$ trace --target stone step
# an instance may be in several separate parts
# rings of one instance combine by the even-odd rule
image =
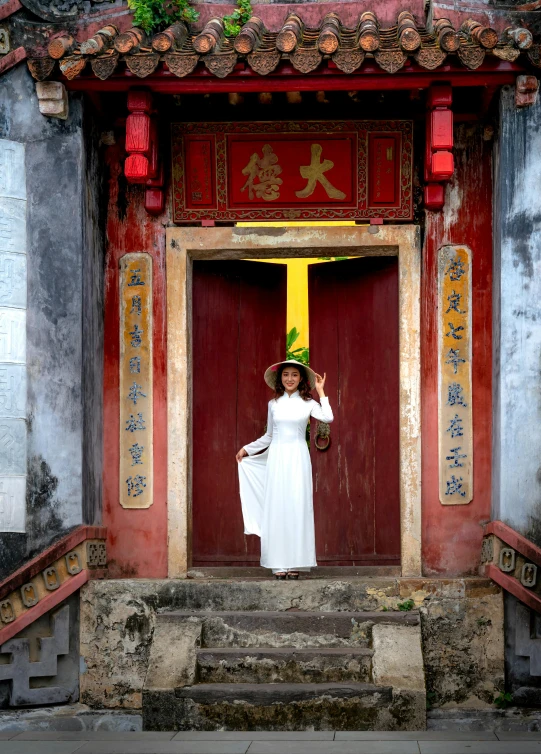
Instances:
[[[419,615],[417,611],[405,612],[313,612],[295,610],[293,611],[228,611],[212,613],[191,613],[180,611],[160,614],[160,622],[183,621],[196,616],[203,621],[202,629],[201,646],[214,648],[229,647],[295,647],[300,648],[323,647],[369,647],[371,643],[371,629],[374,624],[407,625],[419,625]]]
[[[408,582],[404,589],[397,577],[362,577],[354,578],[335,576],[334,578],[289,580],[281,581],[271,578],[247,579],[239,577],[235,580],[211,578],[205,579],[170,579],[167,585],[160,593],[162,610],[207,611],[236,611],[257,610],[284,611],[294,607],[308,611],[376,611],[384,607],[394,611],[399,603],[411,596],[411,585],[420,589],[422,582]],[[152,581],[142,580],[138,593],[150,596],[155,588]]]
[[[206,684],[177,688],[174,693],[158,690],[145,693],[143,699],[143,727],[147,730],[278,730],[282,731],[305,730],[388,730],[395,724],[392,709],[393,701],[392,688],[360,683],[324,684]]]
[[[370,680],[373,650],[364,648],[315,648],[308,649],[286,648],[210,648],[197,650],[197,679],[202,683],[319,683],[366,682]]]

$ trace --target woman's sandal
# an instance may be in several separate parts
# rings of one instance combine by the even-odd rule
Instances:
[[[276,579],[279,580],[286,580],[287,575],[286,572],[279,572],[274,574]]]
[[[287,572],[287,577],[290,579],[296,580],[299,579],[299,572],[295,571],[291,571]]]

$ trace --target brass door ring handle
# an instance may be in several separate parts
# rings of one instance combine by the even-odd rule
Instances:
[[[318,422],[316,431],[315,444],[316,449],[320,451],[326,451],[329,447],[331,442],[330,431],[330,425],[325,422]],[[320,444],[320,440],[322,440],[324,444]]]
[[[328,449],[329,448],[331,439],[330,436],[325,437],[319,436],[317,436],[315,441],[315,445],[316,449],[320,451],[324,451]],[[325,445],[320,445],[319,442],[320,438],[325,441]]]

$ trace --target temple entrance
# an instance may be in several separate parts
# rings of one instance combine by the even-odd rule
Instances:
[[[170,577],[196,575],[213,566],[236,568],[259,565],[259,539],[244,538],[234,456],[239,446],[263,434],[269,392],[261,378],[264,368],[285,352],[284,321],[288,330],[285,261],[305,259],[307,304],[310,297],[310,365],[328,371],[328,391],[338,420],[331,427],[331,447],[313,456],[314,476],[318,485],[326,463],[341,470],[326,492],[320,485],[315,492],[318,561],[322,566],[399,568],[403,577],[421,575],[420,376],[420,250],[418,229],[414,226],[298,227],[168,228],[166,240],[167,258],[168,532]],[[228,386],[227,401],[236,411],[222,420],[221,392],[224,388],[222,374],[231,374],[234,387]],[[246,386],[258,392],[247,394],[241,417],[236,407],[242,398],[237,383],[240,368],[246,370]],[[322,314],[338,345],[337,353],[326,350],[332,342],[320,321]],[[244,343],[270,344],[269,352],[247,352]],[[239,437],[238,429],[244,426],[249,437]],[[398,495],[396,484],[396,453],[398,457]],[[218,408],[209,408],[216,397]],[[323,258],[336,260],[328,266]],[[348,411],[352,401],[359,405]]]
[[[310,442],[314,479],[317,562],[324,566],[371,566],[400,564],[398,280],[397,257],[369,257],[308,264],[306,301],[310,333],[310,362],[314,369],[328,372],[327,390],[335,415],[329,441],[317,436],[316,422],[312,421]],[[267,365],[286,356],[287,265],[242,261],[193,261],[192,347],[193,351],[193,520],[192,563],[194,567],[233,566],[256,566],[259,562],[259,538],[243,535],[235,452],[243,445],[263,434],[270,391],[261,378]]]

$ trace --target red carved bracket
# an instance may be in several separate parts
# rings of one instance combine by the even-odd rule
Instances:
[[[530,608],[541,613],[541,555],[541,549],[507,525],[500,521],[492,521],[485,526],[481,560],[480,574],[490,578]]]
[[[0,584],[0,646],[78,590],[90,579],[103,578],[107,575],[105,568],[107,561],[105,541],[108,532],[104,527],[85,525],[81,525],[42,552],[5,579]]]
[[[485,575],[496,583],[530,608],[536,612],[541,613],[541,598],[535,593],[527,589],[523,586],[514,578],[508,574],[501,572],[494,564],[489,564],[486,568]]]
[[[432,210],[441,210],[444,205],[445,192],[443,183],[449,180],[454,173],[453,140],[452,87],[446,83],[441,85],[434,85],[429,89],[427,105],[425,154],[425,187],[424,192],[425,208]]]
[[[139,89],[133,89],[128,92],[127,105],[130,112],[126,121],[126,150],[128,154],[124,169],[127,180],[131,183],[146,185],[145,208],[150,214],[159,214],[164,211],[163,168],[160,161],[158,134],[158,124],[152,101],[152,94],[149,90]]]
[[[13,573],[0,582],[0,600],[14,590],[20,587],[43,571],[46,566],[65,555],[86,539],[107,539],[107,528],[99,526],[81,525],[54,544],[44,550]]]
[[[494,535],[500,539],[506,544],[519,552],[526,558],[536,564],[541,568],[541,548],[537,546],[532,542],[501,521],[495,520],[487,524],[484,528],[484,536]]]

